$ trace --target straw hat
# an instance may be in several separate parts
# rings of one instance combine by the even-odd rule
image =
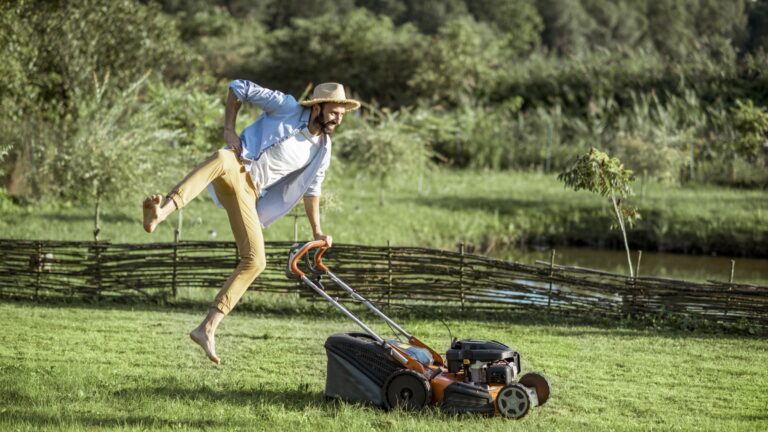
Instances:
[[[345,93],[344,88],[341,84],[335,83],[323,83],[317,85],[314,89],[311,99],[300,102],[301,106],[309,107],[321,103],[335,103],[344,104],[347,111],[352,111],[358,109],[361,105],[359,101],[352,99],[347,99]]]

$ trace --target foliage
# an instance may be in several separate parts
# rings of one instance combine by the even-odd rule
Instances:
[[[173,86],[158,80],[149,82],[146,87],[145,97],[146,101],[154,106],[156,121],[160,128],[167,130],[174,131],[174,139],[168,143],[174,150],[189,154],[193,160],[199,161],[200,157],[223,145],[222,130],[223,109],[222,96],[226,93],[215,85],[211,85],[220,95],[213,95],[200,90],[200,87],[208,87],[204,80],[200,79]]]
[[[338,144],[335,150],[341,159],[349,162],[367,175],[378,180],[381,193],[380,202],[383,206],[383,191],[388,181],[395,177],[415,173],[423,173],[429,156],[421,136],[415,129],[399,119],[402,114],[407,115],[407,112],[392,113],[388,111],[374,111],[376,118],[359,121],[358,127],[347,131],[336,140]]]
[[[177,134],[161,127],[156,105],[140,101],[138,94],[145,79],[137,81],[111,101],[106,97],[110,83],[109,74],[100,80],[94,75],[92,93],[84,95],[78,102],[77,122],[74,126],[76,132],[61,141],[56,151],[41,170],[43,174],[50,174],[52,178],[53,192],[56,196],[88,203],[104,201],[114,202],[141,192],[162,175],[154,161],[160,158],[166,163],[173,163],[163,145]]]
[[[374,96],[380,102],[388,105],[407,98],[406,83],[412,77],[424,44],[424,39],[412,25],[395,27],[389,18],[377,16],[360,8],[342,17],[327,14],[310,19],[294,19],[291,26],[275,31],[270,40],[269,49],[272,54],[271,58],[263,59],[256,56],[252,69],[265,83],[298,95],[310,81],[317,83],[327,81],[343,82],[355,94]]]
[[[0,109],[0,129],[3,133],[2,142],[13,147],[8,161],[10,174],[6,184],[16,184],[16,192],[37,198],[57,186],[49,165],[62,142],[86,144],[82,137],[93,132],[80,129],[89,123],[81,117],[94,111],[83,106],[94,99],[93,77],[111,77],[112,84],[101,89],[98,99],[107,102],[120,97],[129,86],[151,71],[166,72],[175,76],[182,75],[190,59],[186,47],[179,39],[173,19],[160,13],[157,7],[129,1],[107,2],[80,0],[69,2],[47,2],[35,0],[22,0],[17,2],[3,2],[0,8],[0,23],[11,32],[0,32],[0,49],[3,53],[3,64],[0,69],[5,78],[0,82]],[[76,177],[79,173],[58,174]],[[87,155],[87,148],[76,150]]]
[[[768,165],[768,111],[762,107],[756,107],[751,99],[746,101],[737,101],[734,110],[734,127],[738,135],[735,144],[735,154],[751,162],[759,162],[764,166]]]
[[[412,86],[421,96],[433,103],[451,107],[486,100],[495,83],[497,70],[503,67],[507,56],[503,43],[495,38],[493,32],[486,26],[471,19],[463,18],[450,21],[441,27],[430,46],[426,51],[412,80]]]
[[[504,40],[507,50],[512,51],[506,55],[517,57],[529,54],[532,50],[540,45],[541,39],[540,34],[543,29],[543,21],[535,7],[533,0],[474,0],[466,3],[469,11],[478,22],[491,24],[494,35],[498,38]]]
[[[593,148],[588,153],[577,158],[573,163],[570,169],[565,171],[558,175],[558,179],[566,185],[577,191],[583,189],[607,197],[614,196],[623,200],[633,195],[631,184],[634,180],[634,175],[632,171],[625,168],[617,158],[612,158],[605,153]],[[631,225],[639,218],[639,213],[633,208],[623,204],[621,207],[623,215]]]
[[[583,189],[611,199],[619,226],[622,232],[629,266],[630,278],[634,275],[624,221],[626,221],[632,226],[641,216],[634,207],[626,205],[625,200],[632,195],[631,183],[634,179],[632,171],[625,168],[617,158],[611,158],[606,153],[596,150],[593,146],[588,153],[577,158],[570,169],[565,171],[558,175],[559,180],[576,191]]]

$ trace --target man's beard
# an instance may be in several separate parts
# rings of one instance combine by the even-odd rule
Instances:
[[[335,128],[330,128],[327,126],[334,125],[338,126],[335,122],[331,121],[324,122],[322,119],[324,116],[324,106],[319,113],[312,122],[318,127],[319,127],[321,131],[325,134],[329,135],[333,135]]]

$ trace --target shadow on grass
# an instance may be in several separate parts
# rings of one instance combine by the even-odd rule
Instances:
[[[93,428],[148,427],[155,427],[174,428],[185,427],[195,429],[205,429],[217,427],[232,427],[228,422],[219,422],[207,420],[175,419],[163,419],[151,416],[140,416],[130,415],[122,417],[99,417],[92,414],[75,414],[71,412],[62,413],[61,417],[39,413],[16,412],[10,413],[5,412],[3,420],[19,428],[19,424],[28,425],[38,428],[69,426],[85,426]]]
[[[94,216],[90,214],[58,212],[45,212],[38,215],[43,219],[54,219],[65,222],[76,222],[93,221]],[[136,222],[139,217],[130,217],[124,214],[103,213],[105,214],[100,214],[100,221],[110,223],[127,222]]]
[[[135,403],[142,400],[165,400],[169,401],[225,403],[234,406],[272,405],[277,408],[296,411],[300,411],[309,406],[320,406],[327,403],[323,393],[310,391],[308,385],[301,384],[292,388],[274,389],[258,386],[253,388],[235,389],[215,389],[206,385],[192,386],[173,380],[169,381],[153,387],[145,387],[122,389],[114,392],[113,396],[118,399],[124,399],[126,403]]]
[[[691,337],[706,339],[723,339],[762,338],[768,335],[768,328],[744,328],[734,325],[725,325],[705,320],[682,319],[664,316],[618,317],[590,315],[567,315],[557,312],[547,313],[546,308],[534,307],[523,309],[496,311],[462,309],[458,307],[393,305],[390,309],[384,305],[378,305],[388,316],[408,327],[408,321],[421,321],[426,320],[441,321],[449,326],[456,321],[469,321],[493,323],[503,326],[512,324],[534,326],[548,329],[555,335],[576,337],[591,334],[609,333],[613,335],[640,337],[639,332],[650,332],[654,335],[672,338]],[[95,302],[86,302],[80,299],[48,299],[34,300],[0,296],[0,302],[46,308],[84,308],[88,309],[197,314],[202,318],[210,306],[209,300],[178,299],[166,302],[151,302],[110,298]],[[281,302],[263,302],[256,298],[241,302],[233,312],[237,314],[252,314],[277,317],[302,317],[308,319],[342,319],[343,315],[331,305],[322,301],[292,298]],[[362,306],[349,303],[347,307],[362,318],[364,322],[379,322],[380,318]]]

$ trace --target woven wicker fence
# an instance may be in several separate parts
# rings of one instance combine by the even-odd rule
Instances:
[[[611,317],[645,313],[654,314],[661,313],[717,320],[723,322],[743,320],[753,325],[768,327],[768,287],[721,282],[700,283],[651,277],[633,278],[599,271],[553,265],[525,265],[471,254],[422,248],[335,245],[325,256],[325,263],[340,277],[363,294],[389,304],[419,303],[476,310],[492,310],[537,309],[561,314]],[[238,262],[235,244],[231,242],[193,242],[134,244],[112,244],[104,242],[69,242],[0,240],[0,296],[39,298],[73,297],[86,298],[124,297],[154,299],[173,298],[180,289],[219,288]],[[252,289],[274,292],[296,292],[309,294],[308,289],[287,278],[284,271],[290,242],[267,242],[267,269],[254,283]],[[326,283],[330,292],[333,284]]]

